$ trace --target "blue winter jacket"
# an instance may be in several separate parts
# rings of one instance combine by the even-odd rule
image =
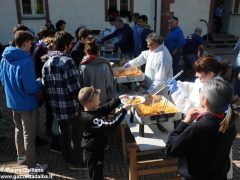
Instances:
[[[172,29],[170,29],[164,42],[164,44],[168,49],[171,52],[176,49],[179,48],[183,48],[185,43],[185,39],[182,31],[180,27],[178,26]]]
[[[27,53],[22,50],[15,47],[10,46],[5,49],[2,55],[2,59],[0,63],[0,79],[4,88],[6,97],[7,107],[16,111],[30,111],[36,109],[38,105],[36,94],[40,88],[40,83],[36,80],[33,62],[31,56]]]

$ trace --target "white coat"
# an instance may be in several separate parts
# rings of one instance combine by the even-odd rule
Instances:
[[[199,89],[203,87],[203,83],[201,83],[199,78],[198,78],[194,81],[196,82],[185,82],[177,81],[177,87],[178,87],[177,91],[173,92],[172,95],[171,94],[174,103],[177,107],[182,113],[186,114],[189,109],[192,108],[196,108],[200,107]]]
[[[147,90],[150,94],[154,92],[157,89],[166,83],[168,79],[173,77],[172,62],[172,57],[165,45],[162,44],[153,51],[148,50],[144,51],[137,57],[132,60],[128,61],[131,66],[140,66],[144,64],[146,64],[145,71],[145,82],[146,80],[148,90]]]

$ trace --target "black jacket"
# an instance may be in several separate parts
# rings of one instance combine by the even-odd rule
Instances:
[[[134,53],[134,49],[135,47],[134,42],[134,38],[132,29],[128,24],[124,24],[124,26],[123,28],[119,30],[120,29],[115,30],[113,33],[107,36],[102,39],[103,42],[114,37],[118,37],[118,42],[114,45],[118,47],[119,47],[122,53],[125,54],[129,54],[133,55]]]
[[[117,98],[105,104],[95,111],[83,111],[82,114],[81,119],[83,123],[83,130],[82,147],[86,150],[91,152],[98,153],[104,152],[104,149],[107,142],[107,134],[106,136],[107,131],[111,130],[119,125],[123,119],[127,111],[125,109],[121,109],[118,113],[115,114],[115,116],[114,120],[110,121],[106,121],[102,119],[102,117],[107,115],[114,109],[121,104],[120,100],[121,99]],[[100,122],[101,120],[108,124],[97,125],[94,121]]]
[[[43,61],[41,57],[44,55],[45,55],[49,52],[48,51],[47,47],[45,47],[38,43],[35,48],[33,52],[33,61],[35,69],[36,78],[41,78],[42,76],[42,69],[45,62]]]
[[[166,155],[178,157],[179,159],[178,170],[181,176],[187,179],[196,180],[221,180],[226,179],[226,175],[230,167],[229,155],[232,143],[236,136],[236,128],[235,123],[230,124],[229,128],[224,134],[217,131],[218,130],[221,120],[209,113],[205,113],[197,122],[192,123],[189,125],[181,121],[178,126],[170,135],[168,141],[166,145]]]
[[[78,68],[82,60],[85,55],[84,48],[84,44],[78,41],[75,45],[71,51],[71,54],[70,54],[75,63],[77,67]]]

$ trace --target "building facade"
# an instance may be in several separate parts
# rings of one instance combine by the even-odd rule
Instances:
[[[211,32],[212,28],[214,7],[217,0],[207,0],[203,1],[195,0],[120,0],[58,0],[2,0],[0,8],[0,21],[1,25],[0,30],[0,42],[3,44],[7,44],[12,38],[12,29],[16,24],[21,23],[27,26],[36,32],[45,24],[46,19],[50,19],[54,25],[60,18],[67,22],[65,30],[73,34],[79,25],[84,24],[88,29],[103,30],[108,24],[107,17],[111,9],[118,10],[119,15],[123,17],[124,21],[129,23],[127,16],[134,12],[139,12],[140,14],[144,14],[148,16],[148,23],[154,31],[159,32],[163,35],[166,35],[168,28],[168,20],[171,15],[177,16],[179,19],[179,24],[185,35],[191,34],[196,27],[201,27],[203,30],[203,34]],[[223,21],[226,26],[224,26],[224,30],[229,33],[236,35],[240,35],[239,29],[240,23],[240,8],[236,8],[237,4],[239,6],[239,0],[224,0],[227,2],[223,5],[232,11],[231,15],[226,13]],[[199,19],[205,20],[210,25],[208,26]]]

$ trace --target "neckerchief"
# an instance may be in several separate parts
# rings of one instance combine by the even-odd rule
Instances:
[[[85,64],[89,64],[88,63],[93,61],[96,57],[96,55],[86,55],[83,59],[81,63],[81,65]]]

